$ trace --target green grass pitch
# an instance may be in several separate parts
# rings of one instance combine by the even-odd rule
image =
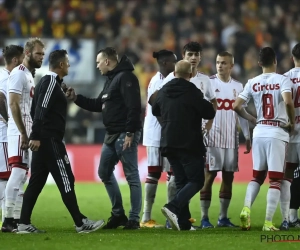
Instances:
[[[55,185],[47,185],[43,191],[36,205],[32,218],[32,223],[39,228],[47,230],[47,234],[26,235],[8,234],[0,233],[0,250],[7,250],[67,250],[72,249],[85,250],[144,249],[168,249],[172,250],[179,249],[220,249],[224,250],[235,249],[300,249],[300,242],[269,242],[260,240],[267,236],[271,238],[276,236],[275,240],[284,239],[289,235],[289,239],[298,239],[299,230],[291,229],[290,231],[272,232],[266,233],[261,231],[264,220],[265,213],[267,185],[263,186],[252,210],[252,226],[251,231],[242,231],[238,228],[218,228],[203,230],[178,232],[164,229],[144,229],[129,231],[120,229],[114,230],[101,230],[88,234],[77,234],[74,229],[72,220],[62,202],[58,191]],[[79,203],[82,212],[92,219],[107,219],[110,215],[110,203],[103,184],[76,184],[76,190]],[[233,223],[239,224],[239,215],[243,205],[246,184],[234,184],[233,196],[229,211],[229,216]],[[153,218],[162,223],[166,222],[160,211],[166,200],[166,184],[160,184],[153,210]],[[219,211],[219,202],[218,195],[220,184],[214,184],[213,197],[210,213],[211,223],[216,224]],[[193,217],[197,219],[196,225],[200,224],[199,194],[192,199],[190,206]],[[129,203],[129,189],[127,185],[121,185],[124,204],[128,215]],[[275,216],[274,224],[279,225],[282,220],[278,209]]]

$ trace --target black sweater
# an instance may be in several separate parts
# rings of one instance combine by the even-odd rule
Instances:
[[[202,124],[202,119],[214,119],[215,113],[212,104],[203,98],[203,94],[193,83],[181,78],[175,78],[166,84],[159,91],[152,107],[152,112],[154,116],[161,116],[162,122],[161,140],[160,144],[162,151],[162,155],[166,156],[179,150],[183,150],[192,153],[204,155],[206,151],[203,141],[202,130],[201,132]]]
[[[30,137],[31,140],[39,140],[43,138],[48,138],[52,137],[62,141],[65,132],[67,109],[67,100],[63,91],[61,87],[62,80],[54,73],[50,73],[50,74],[43,76],[35,88],[35,91],[32,103],[31,114],[33,120],[32,131]]]
[[[78,106],[89,111],[96,112],[102,112],[103,116],[103,122],[108,133],[111,134],[125,132],[135,132],[141,129],[141,121],[140,117],[141,111],[141,100],[139,83],[137,78],[133,73],[134,68],[129,59],[125,56],[123,56],[120,61],[114,69],[106,74],[107,80],[102,91],[98,97],[99,98],[88,98],[78,94],[75,102]]]

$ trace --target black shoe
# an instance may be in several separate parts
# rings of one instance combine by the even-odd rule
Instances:
[[[124,228],[122,229],[132,230],[136,229],[140,229],[140,223],[138,221],[132,220],[128,220],[128,221]]]
[[[112,214],[112,215],[108,220],[107,224],[102,228],[105,229],[115,229],[119,227],[120,226],[125,226],[127,224],[128,220],[127,216],[124,214],[120,216],[116,216]]]
[[[17,225],[18,224],[14,223],[13,218],[5,218],[5,219],[2,225],[1,231],[4,233],[13,233],[17,232]]]

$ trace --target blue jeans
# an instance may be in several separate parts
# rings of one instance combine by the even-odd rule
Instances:
[[[121,133],[114,143],[108,145],[104,143],[102,149],[100,162],[98,172],[100,178],[104,184],[112,204],[112,214],[115,216],[119,216],[125,213],[122,202],[122,198],[120,190],[117,182],[113,172],[115,167],[119,160],[122,162],[123,169],[125,176],[130,188],[130,196],[131,208],[129,212],[129,220],[134,220],[139,221],[140,217],[139,216],[141,210],[142,200],[142,193],[140,177],[139,178],[137,149],[139,140],[142,132],[135,132],[134,135],[133,141],[130,148],[126,148],[123,152],[123,145],[125,137],[125,133]]]
[[[168,160],[173,171],[175,177],[175,181],[177,189],[177,193],[174,199],[165,206],[168,208],[178,216],[178,223],[182,229],[190,229],[191,225],[189,221],[191,215],[189,209],[189,202],[192,197],[200,191],[204,184],[204,160],[203,156],[197,155],[179,151],[176,155],[167,156]]]

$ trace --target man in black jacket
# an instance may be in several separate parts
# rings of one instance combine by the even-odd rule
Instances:
[[[100,71],[102,75],[106,76],[107,80],[103,89],[98,98],[92,99],[80,95],[76,95],[73,89],[69,88],[68,92],[70,100],[74,100],[77,105],[82,108],[94,112],[102,112],[103,118],[103,122],[107,131],[102,149],[100,163],[98,171],[99,176],[104,183],[112,204],[112,215],[109,219],[105,229],[112,229],[121,226],[125,226],[124,229],[139,229],[139,223],[142,199],[140,178],[138,169],[137,154],[138,143],[141,135],[141,123],[140,119],[141,109],[141,104],[140,89],[138,80],[133,73],[134,68],[127,56],[123,56],[118,62],[118,56],[114,48],[108,47],[99,51],[97,55],[97,67]],[[115,166],[119,160],[122,162],[124,172],[130,187],[131,201],[131,209],[129,212],[129,221],[126,217],[122,202],[122,199],[119,187],[113,172]]]
[[[104,220],[94,221],[87,219],[86,216],[82,215],[78,207],[76,195],[74,189],[74,178],[63,140],[65,131],[67,107],[67,100],[62,88],[63,77],[68,74],[69,62],[66,50],[56,50],[51,53],[49,57],[50,70],[40,81],[36,86],[33,102],[32,102],[34,114],[31,114],[33,119],[32,131],[29,138],[29,146],[32,151],[31,175],[28,186],[24,194],[23,203],[18,231],[19,234],[38,233],[45,232],[38,229],[30,223],[30,218],[36,201],[46,182],[49,173],[51,173],[59,189],[64,203],[72,217],[75,224],[75,228],[78,233],[88,233],[96,230],[104,226]]]
[[[174,172],[177,191],[176,197],[162,208],[162,212],[169,221],[173,229],[178,230],[190,230],[191,226],[189,219],[191,216],[189,209],[189,200],[203,187],[204,181],[204,158],[206,150],[203,141],[201,129],[202,119],[213,119],[215,115],[215,111],[211,103],[203,99],[203,94],[193,83],[189,82],[192,74],[191,65],[188,61],[182,60],[177,63],[175,67],[175,74],[176,78],[165,84],[163,88],[159,90],[152,106],[152,113],[156,116],[161,116],[162,122],[161,142],[160,143],[162,155],[167,157]]]

